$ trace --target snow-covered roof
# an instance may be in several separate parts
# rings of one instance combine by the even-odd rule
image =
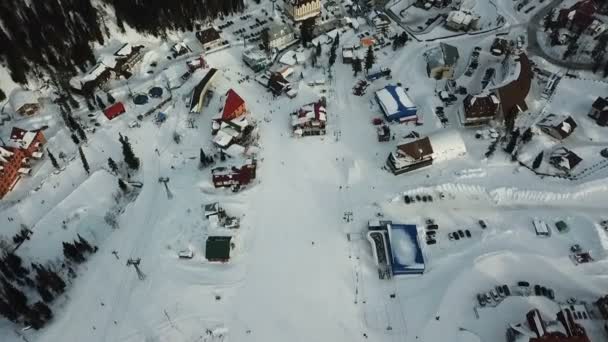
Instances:
[[[297,126],[305,124],[309,122],[315,121],[322,122],[326,122],[327,119],[326,108],[319,103],[312,103],[305,105],[295,113],[292,116],[292,126]]]
[[[10,145],[17,148],[26,149],[30,146],[37,136],[38,132],[34,131],[28,131],[17,127],[13,127],[10,137]]]
[[[112,68],[116,67],[117,61],[116,62],[116,57],[111,55],[105,54],[104,54],[99,57],[98,62],[110,68]]]
[[[38,104],[38,97],[35,92],[18,88],[12,91],[10,95],[10,99],[9,101],[14,111],[18,110],[25,105],[30,104]]]
[[[124,57],[129,56],[132,52],[133,48],[131,44],[127,43],[124,43],[114,54],[114,55],[120,57]]]
[[[219,130],[213,139],[214,143],[221,147],[225,147],[229,146],[233,139],[233,135],[230,134],[224,130]]]
[[[429,137],[433,151],[433,157],[434,161],[453,159],[466,154],[466,146],[459,131],[454,129],[443,129],[429,135]]]
[[[390,116],[398,113],[404,110],[404,109],[415,108],[415,105],[402,87],[389,85],[382,89],[376,92],[376,95],[379,100],[381,105],[385,111],[386,115]]]

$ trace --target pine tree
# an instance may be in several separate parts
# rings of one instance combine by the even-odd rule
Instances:
[[[95,109],[94,105],[93,105],[91,100],[87,97],[86,99],[86,103],[89,111],[95,111]]]
[[[47,152],[49,156],[49,160],[50,159],[53,166],[54,167],[57,169],[60,169],[60,167],[56,159],[52,153],[47,148]]]
[[[63,250],[64,256],[68,259],[73,261],[77,263],[81,263],[85,260],[83,256],[73,244],[65,242],[63,242]]]
[[[339,33],[336,33],[336,36],[333,42],[333,45],[337,48],[339,47],[340,39]]]
[[[361,59],[360,59],[357,57],[352,60],[352,67],[354,74],[355,78],[358,74],[358,73],[362,71],[362,66]]]
[[[94,248],[92,247],[88,241],[78,234],[77,235],[79,243],[83,245],[84,246],[84,250],[90,253],[92,253],[94,252]]]
[[[322,48],[320,42],[318,42],[315,48],[315,54],[317,58],[321,56],[322,52]]]
[[[19,256],[14,253],[10,252],[12,253],[6,253],[4,257],[4,261],[6,265],[11,271],[12,273],[18,277],[22,278],[28,275],[29,274],[29,270],[23,267],[22,264],[22,260]]]
[[[110,94],[112,93],[107,92],[107,99],[108,103],[113,104],[116,102],[115,98]]]
[[[6,98],[6,96],[3,90],[0,87],[0,102],[4,101]]]
[[[106,108],[105,104],[101,98],[100,99],[99,95],[96,95],[96,102],[99,108],[100,109],[102,110]]]
[[[543,25],[544,30],[545,32],[552,28],[553,28],[553,17],[555,13],[555,9],[551,9],[544,18]]]
[[[108,165],[110,169],[111,169],[113,173],[117,174],[118,172],[118,167],[114,160],[112,158],[108,158]]]
[[[4,296],[4,298],[7,302],[10,308],[15,312],[22,315],[26,313],[28,309],[27,304],[27,298],[25,294],[20,290],[13,286],[10,282],[3,278],[1,278],[2,285]]]
[[[81,146],[79,146],[79,152],[80,156],[83,166],[84,169],[87,174],[90,174],[90,168],[88,162],[84,153]]]
[[[207,159],[206,155],[205,154],[203,149],[201,147],[200,152],[200,157],[199,155],[200,160],[200,164],[203,166],[206,165]]]
[[[80,137],[80,141],[85,142],[89,141],[88,140],[85,132],[81,125],[77,125],[76,132],[77,132],[79,137]]]
[[[336,60],[336,51],[335,46],[332,46],[331,51],[330,49],[329,63],[329,67],[331,70],[331,68],[334,64]]]
[[[71,137],[72,141],[77,145],[81,144],[80,143],[80,141],[76,135],[77,134],[72,134]]]
[[[535,169],[538,169],[539,166],[540,168],[541,162],[542,164],[544,152],[542,150],[537,156],[534,161],[532,166],[534,170]]]
[[[19,317],[18,313],[14,310],[4,298],[0,296],[0,315],[3,316],[10,321],[14,323],[17,323]]]
[[[118,180],[119,187],[122,191],[126,192],[128,189],[127,185],[120,177]]]
[[[370,46],[365,57],[365,66],[366,72],[370,72],[369,71],[373,66],[376,60],[374,54],[372,47],[373,46]]]
[[[120,134],[119,135],[119,141],[121,141],[124,160],[127,164],[129,168],[135,170],[139,169],[140,164],[140,160],[136,157],[133,151],[130,143],[127,137]]]

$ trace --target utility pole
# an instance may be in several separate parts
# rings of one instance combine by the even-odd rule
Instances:
[[[126,265],[129,266],[133,265],[140,280],[144,280],[146,276],[145,275],[139,268],[139,266],[141,259],[139,258],[135,259],[129,258]]]

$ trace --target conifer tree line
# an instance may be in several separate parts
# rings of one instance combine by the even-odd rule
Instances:
[[[56,297],[64,293],[66,289],[66,283],[58,273],[50,267],[33,262],[30,269],[26,266],[20,256],[15,252],[25,240],[29,240],[32,231],[23,225],[21,231],[13,237],[15,248],[0,255],[0,318],[4,318],[14,323],[29,326],[35,329],[40,329],[53,317],[53,313],[47,304],[52,302]],[[69,269],[68,275],[74,278],[75,274],[70,265],[82,263],[88,255],[97,251],[97,247],[93,246],[82,236],[78,235],[72,242],[63,242],[63,252],[67,262],[62,265]]]
[[[42,1],[4,0],[0,2],[0,47],[0,61],[8,67],[13,81],[23,84],[27,83],[27,76],[41,72],[61,78],[64,85],[69,76],[84,70],[96,61],[91,47],[94,42],[103,45],[108,37],[107,23],[116,20],[116,24],[123,29],[125,23],[142,33],[163,37],[168,30],[195,30],[197,24],[218,16],[244,10],[244,0],[185,0],[175,1],[153,0],[104,0],[94,6],[91,0],[46,0]],[[116,12],[116,18],[106,17],[106,12],[112,13]]]

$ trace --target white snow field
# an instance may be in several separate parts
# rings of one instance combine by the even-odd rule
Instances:
[[[272,97],[240,59],[244,46],[231,32],[247,25],[237,17],[234,26],[224,32],[232,47],[205,55],[208,65],[220,71],[213,84],[214,96],[200,114],[189,114],[190,93],[206,71],[199,71],[172,93],[169,101],[141,121],[141,128],[128,125],[153,105],[137,107],[128,96],[128,87],[141,91],[167,83],[166,76],[181,72],[185,61],[196,56],[202,49],[191,32],[181,37],[196,52],[170,61],[165,58],[171,44],[142,37],[131,32],[121,39],[145,45],[148,50],[131,81],[111,82],[111,93],[128,107],[126,113],[110,121],[98,111],[93,113],[101,124],[83,147],[92,168],[87,176],[56,106],[49,102],[38,117],[14,120],[0,127],[0,135],[7,136],[12,126],[39,128],[46,124],[47,147],[56,155],[64,151],[63,170],[56,173],[47,157],[0,202],[0,237],[9,240],[24,223],[35,233],[17,252],[28,266],[32,261],[59,267],[64,258],[61,243],[81,235],[100,249],[75,268],[77,277],[69,280],[67,292],[50,305],[55,318],[38,332],[0,319],[0,341],[70,342],[323,341],[504,341],[507,324],[523,322],[528,311],[537,307],[545,316],[554,316],[560,304],[573,297],[590,303],[608,290],[608,234],[598,223],[607,218],[608,182],[602,173],[579,181],[538,176],[518,164],[499,147],[491,158],[484,157],[491,141],[475,138],[476,128],[461,128],[456,104],[445,108],[448,124],[442,125],[435,108],[444,105],[436,94],[445,83],[427,77],[423,52],[440,42],[410,40],[404,48],[395,51],[389,46],[376,51],[376,65],[392,69],[392,78],[373,81],[363,96],[354,96],[352,88],[365,74],[354,77],[351,65],[341,63],[340,50],[330,78],[326,71],[329,45],[325,45],[316,68],[301,60],[311,54],[293,49],[276,59],[293,65],[295,71],[288,79],[298,91],[296,98]],[[210,126],[230,88],[241,96],[259,129],[256,179],[238,193],[213,187],[210,168],[199,170],[199,149],[214,153]],[[425,261],[424,274],[380,279],[367,235],[367,222],[379,218],[416,226]],[[539,99],[534,85],[525,119],[541,111],[572,114],[580,121],[576,144],[605,149],[607,128],[598,127],[584,115],[596,95],[605,94],[605,83],[563,79],[552,102]],[[444,129],[457,133],[463,140],[442,139],[439,143],[448,150],[453,143],[467,154],[396,177],[385,168],[387,156],[412,133],[443,136]],[[458,48],[461,55],[455,73],[458,84],[476,92],[487,67],[500,68],[500,60],[486,53],[495,36],[492,32],[444,39]],[[384,117],[373,93],[387,85],[401,83],[425,124],[390,124],[393,139],[379,143],[371,120]],[[117,199],[118,179],[107,167],[107,157],[123,162],[118,133],[128,136],[143,166],[129,176],[144,185],[136,196]],[[327,135],[293,138],[289,114],[323,96],[327,99]],[[513,287],[519,280],[554,288],[555,302],[543,297],[512,295],[493,307],[478,308],[476,295],[502,283]],[[231,235],[234,246],[228,263],[209,262],[205,257],[205,239],[211,235]],[[511,40],[522,34],[527,16],[516,14],[511,0],[496,0],[492,9],[505,17]],[[218,202],[230,214],[241,219],[240,229],[216,228],[203,214],[203,205]],[[408,236],[401,236],[397,259],[410,264],[415,260],[415,248]],[[473,45],[483,47],[479,69],[473,77],[464,76]],[[594,262],[576,265],[569,256],[572,244],[578,244],[594,258]],[[374,30],[363,23],[358,32],[345,28],[339,35],[343,46],[358,42],[360,33]],[[435,245],[426,244],[424,225],[431,217],[439,226]],[[585,325],[592,342],[607,340],[607,336],[595,320]],[[552,232],[548,238],[536,236],[532,222],[535,217],[547,223]],[[271,2],[250,3],[247,12],[261,17],[260,8],[272,9]],[[141,258],[142,281],[126,262],[130,258]],[[447,234],[467,229],[472,237],[453,241]],[[237,156],[222,163],[218,157],[214,166],[232,166],[245,159]],[[110,228],[105,218],[109,211],[117,214],[118,228]],[[404,197],[431,196],[433,200],[405,204]],[[554,224],[561,220],[569,224],[569,232],[558,232]],[[186,248],[194,252],[191,259],[178,259],[178,253]],[[153,119],[159,110],[168,116],[160,126]],[[89,113],[84,105],[75,115],[86,121]],[[168,177],[168,194],[159,177]],[[181,143],[174,143],[174,132],[181,134]],[[326,85],[313,84],[323,78]]]

